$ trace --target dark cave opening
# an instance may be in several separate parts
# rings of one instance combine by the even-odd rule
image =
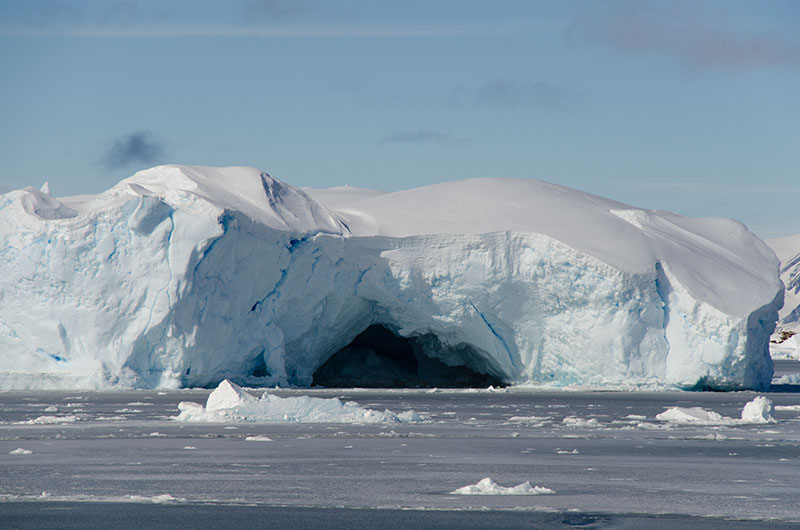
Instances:
[[[349,344],[330,357],[314,374],[312,385],[330,387],[397,388],[475,388],[504,385],[503,381],[494,375],[473,369],[468,365],[479,366],[480,355],[471,347],[464,345],[449,349],[448,358],[463,358],[463,365],[451,366],[425,352],[441,347],[440,341],[433,335],[406,338],[399,336],[383,325],[370,325]]]

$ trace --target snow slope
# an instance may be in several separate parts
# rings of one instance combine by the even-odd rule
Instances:
[[[0,282],[0,387],[165,387],[211,385],[227,378],[247,383],[309,385],[316,370],[369,326],[379,324],[413,341],[416,353],[513,383],[582,384],[666,384],[684,387],[763,388],[773,373],[767,347],[783,297],[775,254],[738,222],[721,219],[688,219],[666,212],[643,210],[589,194],[535,180],[473,179],[389,194],[346,187],[329,190],[299,190],[254,169],[163,166],[140,172],[99,195],[57,199],[32,187],[0,195],[0,263],[6,272]]]

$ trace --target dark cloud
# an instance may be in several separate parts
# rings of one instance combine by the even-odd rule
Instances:
[[[422,144],[438,143],[442,144],[465,143],[472,141],[468,138],[455,137],[450,134],[435,130],[419,130],[408,132],[397,132],[386,135],[380,138],[379,142],[384,144],[397,143]]]
[[[574,95],[572,91],[553,83],[539,80],[513,79],[493,79],[478,86],[468,87],[460,87],[452,91],[450,98],[454,104],[481,104],[511,107],[535,107],[552,109],[566,107],[572,102]]]
[[[165,156],[165,149],[162,142],[147,131],[135,131],[130,134],[115,140],[102,160],[108,169],[117,169],[136,164],[153,165],[162,162]]]
[[[787,66],[800,67],[800,39],[791,40],[778,33],[753,33],[736,27],[732,19],[720,10],[713,10],[699,2],[674,2],[660,3],[637,1],[612,4],[606,3],[598,4],[599,8],[587,10],[572,22],[565,32],[570,38],[605,45],[622,52],[633,53],[657,53],[669,56],[686,65],[696,68],[722,67],[735,68]]]

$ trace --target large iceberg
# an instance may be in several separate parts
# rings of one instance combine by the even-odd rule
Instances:
[[[672,213],[639,209],[583,192],[535,180],[473,179],[390,193],[344,187],[327,190],[300,190],[249,167],[214,168],[170,165],[140,171],[100,195],[59,198],[32,187],[0,195],[0,388],[82,388],[212,386],[226,378],[251,385],[370,384],[475,384],[489,381],[551,385],[674,385],[686,388],[765,388],[773,373],[767,345],[784,297],[775,254],[739,222],[722,219],[688,219]]]

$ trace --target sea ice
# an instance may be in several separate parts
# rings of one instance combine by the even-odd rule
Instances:
[[[34,453],[32,452],[34,451],[23,448],[18,448],[9,452],[10,455],[30,455]]]
[[[513,487],[507,487],[501,486],[494,482],[490,477],[486,477],[475,484],[463,486],[451,492],[454,495],[528,495],[551,494],[556,492],[551,489],[540,486],[531,486],[530,482],[528,481]]]

